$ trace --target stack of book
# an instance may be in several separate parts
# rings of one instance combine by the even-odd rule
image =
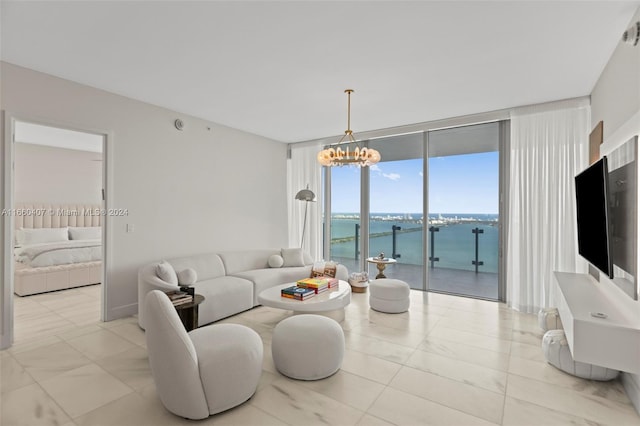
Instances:
[[[315,278],[308,278],[297,281],[295,286],[288,287],[281,290],[281,296],[284,297],[299,300],[305,300],[316,295],[327,291],[334,288],[338,287],[339,283],[338,279],[331,277],[317,277]]]
[[[338,281],[336,278],[324,277],[317,277],[315,278],[309,278],[301,280],[297,282],[297,286],[304,288],[313,289],[316,294],[318,294],[338,286]]]
[[[167,295],[171,301],[174,306],[178,306],[183,304],[192,302],[193,300],[193,296],[185,292],[179,291],[175,291],[171,292],[168,292]]]
[[[306,300],[311,297],[312,297],[317,293],[312,289],[304,288],[296,286],[287,287],[281,290],[281,296],[284,297],[293,299],[298,300]]]

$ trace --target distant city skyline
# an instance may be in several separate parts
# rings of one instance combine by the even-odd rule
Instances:
[[[430,214],[498,214],[498,169],[498,152],[481,153],[429,158],[430,180],[429,205]],[[423,159],[382,162],[370,168],[370,212],[375,213],[422,213],[423,195]],[[345,167],[332,169],[332,213],[352,213],[360,211],[360,169]]]

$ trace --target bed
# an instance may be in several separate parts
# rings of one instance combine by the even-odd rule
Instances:
[[[102,274],[101,206],[88,204],[59,205],[30,203],[17,205],[14,213],[15,239],[14,257],[15,261],[14,288],[15,294],[22,296],[100,283]]]

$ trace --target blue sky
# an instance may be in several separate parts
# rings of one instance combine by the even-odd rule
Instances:
[[[481,153],[430,158],[430,179],[429,204],[431,213],[479,213],[498,214],[498,152]],[[423,159],[414,159],[401,161],[382,162],[371,168],[371,185],[370,210],[374,213],[422,213],[423,179]],[[360,170],[354,167],[332,168],[332,212],[359,212],[360,184]]]

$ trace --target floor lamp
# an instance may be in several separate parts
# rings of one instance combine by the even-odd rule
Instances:
[[[295,197],[296,200],[305,201],[305,211],[303,225],[303,229],[301,241],[301,248],[303,247],[304,239],[306,228],[308,205],[309,202],[315,202],[315,195],[312,191],[308,189],[310,185],[307,185],[307,188],[299,191]]]

